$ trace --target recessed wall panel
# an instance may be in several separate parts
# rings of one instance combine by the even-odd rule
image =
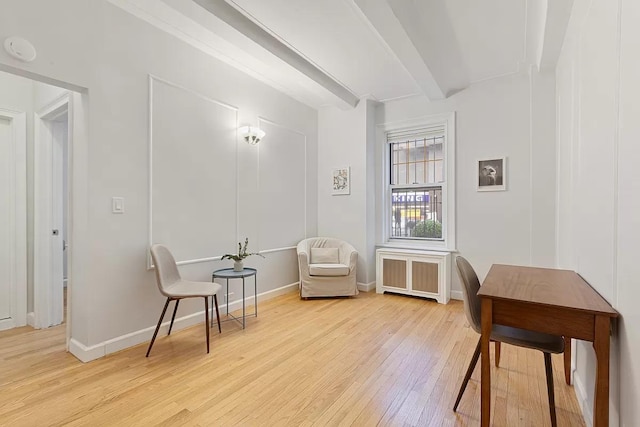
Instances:
[[[260,126],[267,133],[259,148],[259,170],[258,179],[260,207],[259,224],[259,240],[260,250],[265,250],[295,246],[301,240],[305,238],[306,204],[306,138],[302,134],[266,121],[261,121]]]
[[[160,80],[152,79],[151,124],[151,243],[165,243],[174,254],[177,261],[192,261],[222,255],[236,245],[236,188],[237,174],[236,143],[237,111],[233,108],[196,93]]]

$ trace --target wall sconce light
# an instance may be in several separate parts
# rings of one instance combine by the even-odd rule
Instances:
[[[245,141],[251,145],[255,145],[265,136],[265,132],[257,127],[247,126],[243,126],[238,129],[240,134],[245,140]]]

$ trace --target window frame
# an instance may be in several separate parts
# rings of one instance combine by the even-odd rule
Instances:
[[[385,123],[378,126],[378,136],[381,148],[381,190],[379,208],[381,221],[378,225],[379,235],[381,239],[380,245],[390,247],[412,247],[424,249],[455,251],[456,243],[455,232],[456,228],[455,223],[455,112],[427,116],[400,122]],[[444,131],[444,145],[443,149],[444,163],[444,182],[429,184],[392,185],[390,179],[391,167],[391,142],[387,141],[387,133],[422,128],[434,127],[443,125]],[[406,237],[391,237],[392,223],[392,190],[399,188],[409,189],[414,188],[442,188],[442,239]]]

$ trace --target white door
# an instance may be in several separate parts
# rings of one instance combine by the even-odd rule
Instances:
[[[25,114],[0,109],[0,330],[26,325],[26,165],[25,161],[26,139]]]
[[[66,176],[66,150],[68,134],[68,116],[66,113],[51,123],[52,139],[52,178],[51,182],[52,188],[52,234],[51,238],[52,252],[52,316],[51,321],[53,326],[63,322],[63,310],[64,300],[63,295],[65,264],[64,250],[66,231],[66,225],[65,206],[67,201],[65,180]]]
[[[7,321],[11,319],[12,285],[13,278],[12,277],[13,262],[12,258],[13,244],[13,239],[11,227],[11,221],[12,207],[15,203],[12,199],[13,188],[13,180],[12,173],[13,167],[12,136],[11,121],[7,119],[0,117],[0,207],[0,251],[0,321]]]
[[[64,275],[64,255],[66,216],[66,174],[69,120],[69,94],[64,94],[35,115],[34,184],[34,307],[36,328],[45,328],[63,323],[64,317],[64,295],[63,291]]]

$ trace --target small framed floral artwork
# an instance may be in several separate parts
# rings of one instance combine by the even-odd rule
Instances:
[[[478,160],[477,165],[477,191],[502,191],[506,190],[506,157],[500,157],[502,158],[497,158],[482,160]]]
[[[332,195],[350,195],[350,169],[347,165],[347,167],[334,168],[332,172]]]

